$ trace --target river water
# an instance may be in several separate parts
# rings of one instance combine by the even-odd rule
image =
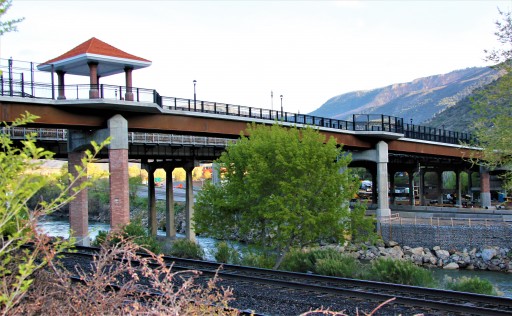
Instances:
[[[486,279],[493,283],[505,297],[512,298],[512,274],[499,272],[483,271],[456,270],[432,269],[435,278],[441,282],[442,282],[446,275],[453,278],[463,277],[461,276],[472,277],[477,276],[482,279]],[[51,236],[67,238],[69,237],[69,222],[65,220],[48,219],[48,220],[40,222],[38,226],[45,232]],[[215,240],[211,238],[207,238],[198,236],[197,239],[198,244],[202,247],[205,253],[206,260],[214,261],[213,252],[215,248]],[[110,228],[109,224],[97,222],[89,222],[89,233],[92,241],[95,239],[99,231],[103,230],[107,232]],[[165,236],[165,231],[158,231],[158,235]],[[184,238],[185,236],[181,234],[176,234],[180,238]]]

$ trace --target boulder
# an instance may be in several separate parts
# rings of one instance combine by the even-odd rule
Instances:
[[[389,247],[393,247],[398,246],[398,243],[394,241],[391,240],[389,241],[385,244]]]
[[[392,248],[388,248],[387,251],[386,251],[389,256],[394,259],[400,259],[402,258],[404,254],[402,250],[399,246],[396,246]]]
[[[483,249],[481,253],[481,256],[484,261],[489,261],[497,254],[496,249],[492,248],[485,248],[487,249]]]
[[[443,261],[449,258],[450,256],[450,255],[448,251],[439,249],[440,250],[435,250],[435,253],[438,258],[443,260]]]
[[[424,253],[423,247],[415,247],[417,248],[412,248],[411,251],[412,254],[421,256],[425,254]]]
[[[459,269],[459,265],[457,263],[453,262],[449,263],[447,265],[443,266],[443,269],[452,270]]]

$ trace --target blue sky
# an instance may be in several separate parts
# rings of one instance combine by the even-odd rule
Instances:
[[[153,61],[152,67],[134,72],[133,86],[157,89],[162,95],[189,98],[193,98],[193,80],[197,80],[197,99],[266,108],[271,108],[270,91],[274,91],[273,107],[277,108],[280,102],[279,95],[283,95],[283,105],[286,111],[305,113],[315,110],[331,97],[350,91],[371,89],[474,66],[485,66],[483,49],[490,49],[497,46],[494,22],[499,18],[498,9],[509,10],[512,6],[512,1],[475,0],[471,1],[386,1],[146,1],[15,0],[6,18],[25,17],[17,32],[4,35],[0,40],[0,57],[26,61],[43,62],[59,55],[94,36],[124,51]],[[123,76],[102,78],[102,83],[123,84]],[[85,84],[88,78],[77,78]]]

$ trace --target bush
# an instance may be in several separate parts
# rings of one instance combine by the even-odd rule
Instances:
[[[306,273],[314,270],[314,264],[311,257],[311,252],[307,250],[297,249],[291,249],[285,256],[281,264],[280,269],[289,271]]]
[[[334,258],[322,259],[318,260],[315,265],[315,273],[323,275],[340,277],[355,278],[358,274],[358,270],[360,266],[358,260],[353,257],[347,256],[346,255],[338,258]]]
[[[371,266],[367,273],[364,277],[371,280],[393,283],[418,286],[431,287],[435,286],[435,280],[431,272],[407,261],[388,259],[390,258],[380,258],[372,262]]]
[[[241,263],[243,265],[257,267],[261,268],[272,269],[275,263],[277,257],[276,254],[271,253],[268,251],[255,248],[249,248],[243,251]]]
[[[497,296],[497,291],[493,284],[488,280],[477,277],[464,277],[453,279],[449,277],[445,279],[445,287],[450,290],[464,292],[476,293],[479,294],[492,295]]]
[[[127,225],[123,227],[122,233],[120,237],[114,237],[108,241],[112,244],[118,243],[122,239],[128,239],[133,240],[134,243],[151,251],[155,253],[162,253],[162,247],[161,245],[154,236],[150,236],[147,230],[143,226],[140,221],[132,221]],[[108,232],[104,231],[99,231],[97,236],[93,243],[94,246],[101,246],[108,238]]]
[[[230,246],[227,242],[223,241],[216,243],[216,249],[214,255],[215,259],[217,262],[234,264],[239,264],[241,260],[240,261],[240,256],[238,251],[232,246]]]
[[[194,242],[187,239],[178,239],[174,241],[170,250],[170,255],[177,257],[189,259],[195,259],[202,260],[204,257],[204,251],[199,245]]]

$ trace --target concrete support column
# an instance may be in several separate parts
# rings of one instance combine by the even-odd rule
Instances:
[[[212,183],[215,184],[219,184],[221,180],[220,173],[220,166],[217,164],[219,163],[212,163]]]
[[[65,94],[65,85],[64,78],[65,72],[60,70],[56,71],[56,72],[58,79],[58,95],[57,99],[59,100],[63,100],[66,99]]]
[[[125,67],[125,71],[126,87],[125,100],[129,101],[133,101],[134,100],[134,96],[132,90],[132,72],[133,68],[129,67]]]
[[[108,120],[108,128],[111,138],[111,142],[108,149],[109,159],[110,185],[110,203],[111,219],[110,223],[112,229],[117,229],[129,223],[130,216],[129,209],[129,186],[128,163],[128,125],[126,120],[120,115],[116,115]]]
[[[172,175],[173,170],[175,169],[174,166],[166,166],[164,169],[166,173],[166,237],[169,239],[175,239],[176,237],[175,215],[174,210],[173,182]]]
[[[480,169],[480,197],[481,207],[486,208],[490,207],[491,205],[490,183],[490,177],[489,170],[486,168],[481,166]]]
[[[378,197],[377,216],[377,220],[380,222],[383,218],[391,216],[391,211],[389,207],[388,194],[389,190],[388,185],[388,147],[387,143],[383,141],[379,141],[376,146],[377,154],[377,179]]]
[[[408,173],[408,174],[409,186],[408,184],[409,190],[409,198],[410,204],[411,206],[415,206],[415,202],[414,187],[414,171],[410,170],[406,172]]]
[[[97,62],[89,62],[88,65],[89,65],[90,73],[90,86],[89,95],[90,99],[95,99],[99,98],[99,93],[98,86],[99,82],[97,70],[98,64]]]
[[[443,187],[442,174],[442,170],[441,172],[436,170],[435,172],[437,177],[437,195],[438,203],[444,203],[443,198]]]
[[[148,219],[149,233],[152,237],[157,235],[157,222],[156,203],[156,199],[155,180],[154,173],[156,168],[152,165],[148,165],[147,169],[148,175]]]
[[[473,185],[473,181],[472,177],[473,173],[472,171],[467,171],[468,175],[468,190],[467,194],[469,194],[470,198],[470,202],[472,202],[474,198],[473,197],[473,189],[472,191]]]
[[[75,198],[69,203],[69,219],[71,232],[72,236],[76,238],[76,244],[82,246],[90,246],[90,240],[88,236],[88,192],[87,188],[76,194]],[[72,174],[76,179],[78,173],[74,166],[82,166],[82,159],[85,155],[84,152],[68,152],[68,172]],[[76,180],[72,187],[79,187],[86,179],[83,177]]]
[[[195,242],[196,238],[195,236],[195,232],[193,228],[193,221],[192,221],[194,210],[193,178],[193,170],[195,166],[195,162],[189,162],[183,167],[186,172],[186,208],[185,212],[186,212],[185,216],[186,226],[186,238],[191,241]]]
[[[455,172],[456,178],[456,183],[455,181],[456,187],[456,193],[457,195],[455,203],[460,206],[462,205],[461,188],[461,172],[460,170],[456,170]]]
[[[426,205],[426,201],[425,194],[426,194],[425,189],[425,176],[426,170],[424,169],[420,169],[419,178],[419,192],[420,204],[421,206],[425,206]]]
[[[394,205],[395,203],[395,171],[391,171],[390,173],[389,171],[389,200],[391,205]]]

